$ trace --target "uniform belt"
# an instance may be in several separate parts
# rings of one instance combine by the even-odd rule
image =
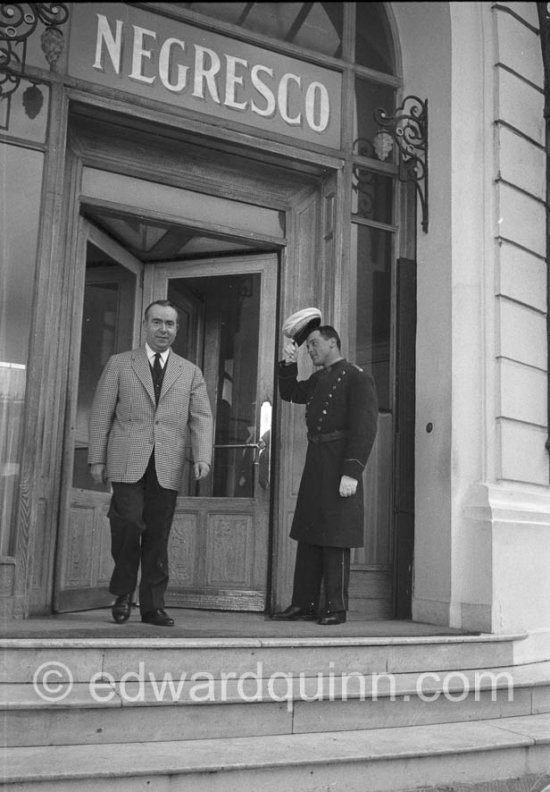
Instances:
[[[308,433],[307,437],[310,442],[317,444],[329,442],[347,438],[348,434],[347,430],[337,430],[332,432],[326,433],[322,433],[316,434]]]

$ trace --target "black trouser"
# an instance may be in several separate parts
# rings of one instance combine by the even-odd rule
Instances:
[[[135,592],[138,572],[141,564],[141,574],[139,597],[141,614],[164,606],[164,596],[169,580],[167,546],[176,504],[177,492],[161,487],[157,478],[153,454],[143,477],[136,483],[112,482],[113,493],[108,515],[111,527],[111,550],[115,565],[108,591],[117,596]]]
[[[310,545],[302,542],[298,542],[295,567],[292,605],[307,609],[317,610],[320,603],[321,585],[323,581],[325,594],[324,609],[328,612],[347,611],[349,599],[350,548]]]

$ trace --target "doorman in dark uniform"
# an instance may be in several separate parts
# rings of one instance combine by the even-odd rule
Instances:
[[[320,324],[320,312],[316,309],[304,309],[286,321],[282,331],[291,339],[285,343],[283,360],[278,363],[279,392],[284,400],[305,405],[308,442],[306,459],[299,490],[290,536],[298,542],[292,601],[289,607],[273,616],[277,620],[317,620],[320,625],[337,625],[346,621],[350,567],[350,548],[364,546],[364,518],[362,475],[376,436],[378,408],[374,382],[372,376],[342,356],[340,339],[334,327]],[[297,348],[305,340],[312,363],[321,368],[306,380],[298,380]],[[322,581],[324,585],[324,608],[320,611]]]

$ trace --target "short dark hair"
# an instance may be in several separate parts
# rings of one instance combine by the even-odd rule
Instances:
[[[340,337],[338,333],[335,328],[329,325],[323,325],[316,328],[312,332],[316,330],[319,331],[320,335],[327,340],[331,338],[335,339],[337,346],[340,351],[341,347],[341,342]]]
[[[144,312],[144,320],[147,320],[150,310],[154,305],[159,305],[159,306],[172,308],[176,313],[176,320],[178,324],[179,318],[177,309],[175,305],[171,301],[167,299],[158,299],[150,303],[146,308]]]

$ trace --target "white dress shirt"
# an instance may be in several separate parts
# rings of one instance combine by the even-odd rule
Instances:
[[[150,348],[150,346],[145,342],[145,347],[149,362],[152,368],[153,367],[156,352]],[[160,353],[160,364],[163,370],[170,352],[169,348]]]

